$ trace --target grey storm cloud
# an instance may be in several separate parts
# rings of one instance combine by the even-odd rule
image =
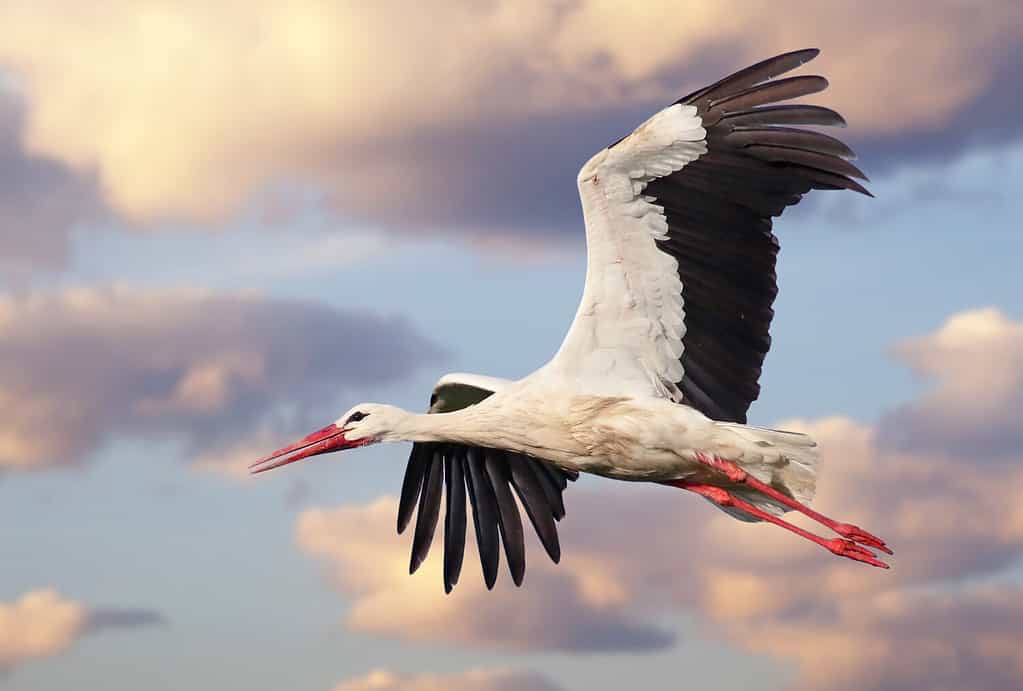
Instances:
[[[0,298],[0,404],[6,412],[0,427],[0,469],[33,469],[81,463],[106,440],[115,435],[182,440],[193,461],[255,450],[236,448],[237,444],[268,444],[284,430],[291,434],[333,413],[347,387],[364,387],[398,381],[441,355],[439,349],[402,320],[341,311],[306,301],[186,291],[140,291],[111,287]]]

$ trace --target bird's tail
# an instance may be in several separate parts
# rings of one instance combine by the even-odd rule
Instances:
[[[733,423],[716,422],[719,432],[717,436],[722,443],[721,456],[733,461],[757,479],[787,494],[804,505],[809,505],[815,495],[818,460],[817,443],[806,434],[750,426]],[[739,498],[778,517],[789,509],[776,501],[743,485],[728,488],[730,492]],[[747,522],[760,520],[747,513],[731,507],[719,507],[734,517]]]

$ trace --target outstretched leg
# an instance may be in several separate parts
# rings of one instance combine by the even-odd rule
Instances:
[[[763,520],[772,523],[797,534],[829,550],[834,554],[882,568],[890,568],[887,564],[877,559],[875,554],[849,539],[839,538],[825,539],[764,511],[736,497],[723,488],[680,480],[662,483],[697,493],[709,499],[718,505],[734,507]]]
[[[732,483],[744,484],[785,506],[801,513],[833,530],[843,537],[889,554],[894,554],[883,540],[852,524],[838,522],[817,512],[774,488],[758,480],[733,462],[698,452],[695,456],[703,463],[724,473]]]

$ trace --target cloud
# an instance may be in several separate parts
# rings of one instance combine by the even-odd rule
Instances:
[[[1023,589],[1001,576],[1023,557],[1023,509],[1013,498],[1023,494],[1023,451],[992,465],[979,451],[960,455],[943,448],[892,445],[883,431],[899,410],[870,425],[839,417],[778,423],[779,427],[810,432],[820,443],[824,462],[814,506],[828,515],[860,525],[884,537],[896,552],[891,571],[874,570],[831,556],[814,545],[770,526],[743,524],[672,488],[651,486],[593,492],[582,482],[567,495],[568,515],[561,527],[564,554],[561,566],[549,566],[535,550],[523,589],[480,593],[474,559],[467,554],[466,571],[452,597],[442,597],[438,544],[420,574],[406,576],[408,540],[393,536],[394,501],[386,498],[369,505],[305,511],[298,521],[298,545],[330,564],[332,584],[352,598],[347,624],[354,630],[400,638],[538,651],[590,649],[572,643],[591,630],[593,617],[626,616],[632,630],[650,629],[666,609],[699,614],[708,631],[741,650],[769,656],[798,670],[793,687],[801,691],[916,691],[963,688],[987,690],[1016,688],[1023,679],[1018,621],[1023,610]],[[940,367],[943,378],[968,377],[947,362],[985,362],[992,380],[1010,379],[1016,361],[1002,356],[1020,325],[989,309],[955,315],[940,329],[898,349],[918,368]],[[926,404],[938,420],[951,415],[964,439],[1000,438],[1018,424],[1010,415],[996,418],[1002,430],[973,417],[954,417],[964,399],[927,392],[910,406]],[[535,640],[533,629],[517,626],[520,616],[539,629],[554,625],[554,632]],[[1023,382],[999,389],[1003,402],[1018,396]],[[603,649],[627,649],[630,640],[611,637]],[[824,533],[821,527],[795,517],[794,522]],[[971,358],[950,357],[968,347]]]
[[[346,620],[353,630],[401,639],[515,650],[642,650],[662,648],[674,640],[654,624],[654,614],[666,605],[697,610],[721,625],[726,634],[737,632],[748,622],[784,621],[795,615],[832,622],[883,595],[945,582],[956,583],[1002,569],[1023,555],[1023,513],[996,499],[1023,493],[1023,470],[973,478],[960,461],[905,457],[877,448],[871,429],[840,417],[813,423],[789,423],[814,434],[825,450],[825,472],[815,506],[828,514],[863,525],[887,539],[897,551],[894,570],[881,574],[833,557],[816,547],[769,526],[740,524],[675,489],[648,486],[645,493],[592,492],[580,487],[569,493],[569,515],[562,525],[564,555],[560,566],[549,565],[538,549],[532,550],[524,588],[515,590],[503,576],[492,594],[482,589],[474,550],[467,551],[464,575],[452,595],[446,597],[441,589],[440,540],[419,574],[407,576],[408,539],[394,535],[395,500],[385,497],[369,505],[307,510],[298,519],[297,542],[304,551],[329,563],[332,584],[354,598]]]
[[[29,470],[81,463],[114,434],[183,441],[186,455],[202,466],[220,468],[243,455],[251,459],[280,443],[281,435],[304,432],[333,415],[344,391],[402,379],[419,365],[437,358],[440,351],[402,320],[344,312],[310,302],[194,291],[143,291],[114,286],[0,297],[0,408],[6,411],[0,426],[0,469]]]
[[[1017,686],[1023,671],[1006,651],[1016,634],[1006,622],[1023,607],[1023,590],[1008,585],[978,586],[976,580],[992,577],[1023,556],[1023,512],[1003,499],[1023,492],[1023,468],[991,475],[979,471],[974,458],[950,458],[903,454],[880,446],[872,428],[838,418],[802,425],[790,424],[815,435],[825,452],[825,475],[815,505],[829,514],[870,527],[890,541],[897,553],[891,573],[857,571],[775,531],[764,531],[759,537],[715,518],[706,536],[716,547],[713,559],[701,569],[706,602],[699,607],[728,640],[742,648],[796,663],[800,671],[795,689],[859,690],[959,688],[996,689]],[[1015,684],[1004,685],[1006,677],[1017,679]]]
[[[467,671],[459,674],[408,676],[401,676],[386,670],[376,670],[363,677],[343,682],[335,687],[334,691],[557,691],[558,687],[544,677],[535,673],[490,668]]]
[[[77,174],[59,161],[42,156],[30,155],[24,152],[19,141],[25,116],[24,107],[0,86],[0,271],[8,277],[35,269],[58,269],[67,262],[69,249],[69,233],[74,226],[99,217],[102,207],[98,192],[88,174]]]
[[[756,623],[738,622],[739,640],[752,650],[798,661],[800,676],[793,690],[864,691],[921,691],[935,689],[972,689],[978,691],[997,691],[1018,687],[1023,677],[1023,649],[1020,645],[1019,623],[1023,614],[1023,589],[1007,586],[995,588],[981,588],[958,594],[893,592],[844,603],[836,620],[826,621],[809,617]]]
[[[114,608],[90,609],[78,602],[68,599],[49,589],[40,589],[27,592],[11,603],[0,602],[0,676],[29,660],[53,656],[66,650],[84,635],[114,628],[135,628],[162,625],[165,621],[161,614],[151,610]]]
[[[672,642],[672,636],[655,626],[639,623],[624,605],[612,583],[615,575],[599,571],[589,572],[585,563],[556,569],[539,556],[530,563],[526,589],[528,597],[504,580],[490,593],[483,587],[476,554],[471,544],[467,550],[463,576],[457,589],[448,597],[442,592],[439,560],[431,559],[415,579],[407,576],[408,555],[405,540],[393,534],[396,500],[384,497],[367,506],[304,510],[299,517],[296,534],[299,546],[309,554],[327,560],[337,587],[356,596],[346,618],[351,629],[413,641],[446,641],[472,647],[492,647],[507,650],[553,649],[575,651],[641,650],[662,649]]]
[[[87,617],[87,611],[81,604],[64,599],[52,590],[36,590],[25,594],[11,604],[0,603],[0,672],[4,672],[29,659],[51,656],[65,650],[80,636]]]
[[[89,611],[85,624],[86,631],[93,632],[110,630],[158,627],[165,627],[168,623],[163,614],[154,610],[133,608],[96,608]]]
[[[972,454],[986,459],[1001,460],[1019,460],[1023,453],[1023,426],[1018,424],[1020,411],[1023,407],[1023,324],[1013,322],[997,308],[985,308],[953,315],[937,332],[896,345],[895,354],[917,374],[935,383],[921,399],[903,406],[887,417],[882,429],[888,443],[901,448],[936,454],[947,453],[968,457]]]
[[[134,222],[174,219],[205,223],[225,219],[282,183],[301,182],[326,193],[344,216],[406,226],[477,225],[496,232],[534,227],[545,234],[578,213],[573,182],[578,167],[597,148],[621,135],[648,113],[707,80],[776,52],[816,43],[826,50],[815,68],[828,73],[834,86],[825,101],[846,113],[874,158],[931,154],[1020,135],[1014,76],[1023,62],[1023,31],[1018,2],[988,2],[983,13],[957,0],[806,7],[798,2],[647,3],[644,13],[607,0],[536,6],[525,12],[517,3],[433,3],[420,11],[398,2],[353,5],[305,1],[285,3],[110,1],[85,13],[67,11],[66,3],[50,0],[0,8],[0,56],[31,105],[22,139],[27,151],[48,156],[98,180],[106,202]]]

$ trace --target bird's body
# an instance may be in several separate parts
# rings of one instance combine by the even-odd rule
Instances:
[[[591,157],[577,176],[588,246],[587,275],[579,309],[560,349],[549,363],[518,382],[466,374],[447,375],[438,382],[427,415],[376,404],[356,405],[333,424],[255,463],[256,473],[316,454],[384,441],[414,442],[399,503],[398,530],[403,531],[418,506],[411,571],[426,558],[445,496],[445,588],[450,589],[459,577],[464,546],[468,495],[487,586],[496,579],[499,535],[516,583],[521,583],[525,562],[521,523],[514,490],[552,560],[561,556],[554,522],[565,516],[561,493],[582,472],[619,480],[655,482],[694,491],[741,520],[773,522],[846,557],[885,567],[867,547],[891,553],[881,540],[852,525],[838,523],[807,508],[816,487],[817,445],[806,435],[745,425],[747,408],[758,397],[761,366],[768,349],[778,245],[770,221],[812,189],[848,189],[868,193],[853,177],[864,177],[849,161],[853,154],[840,140],[792,125],[841,125],[841,116],[823,107],[773,104],[822,90],[828,84],[821,76],[774,78],[815,57],[816,50],[783,54],[740,71],[659,111],[627,136]],[[779,518],[787,510],[798,510],[843,536],[826,541]]]
[[[603,476],[617,480],[656,482],[712,479],[715,473],[697,458],[697,453],[708,453],[734,462],[757,475],[788,465],[777,446],[762,438],[760,445],[735,431],[745,427],[749,434],[805,440],[802,447],[814,449],[807,436],[713,421],[695,409],[660,398],[577,394],[525,379],[473,406],[445,413],[418,416],[395,408],[389,417],[380,414],[380,406],[364,405],[358,408],[388,423],[388,431],[381,433],[381,441],[442,442],[499,449],[541,459],[566,470]]]
[[[658,481],[686,477],[700,468],[692,454],[693,450],[707,448],[713,436],[713,422],[693,409],[654,398],[633,398],[574,394],[522,386],[491,397],[476,405],[454,412],[409,417],[399,423],[396,430],[384,435],[387,441],[448,442],[511,451],[547,461],[567,470],[595,474],[622,480]]]

